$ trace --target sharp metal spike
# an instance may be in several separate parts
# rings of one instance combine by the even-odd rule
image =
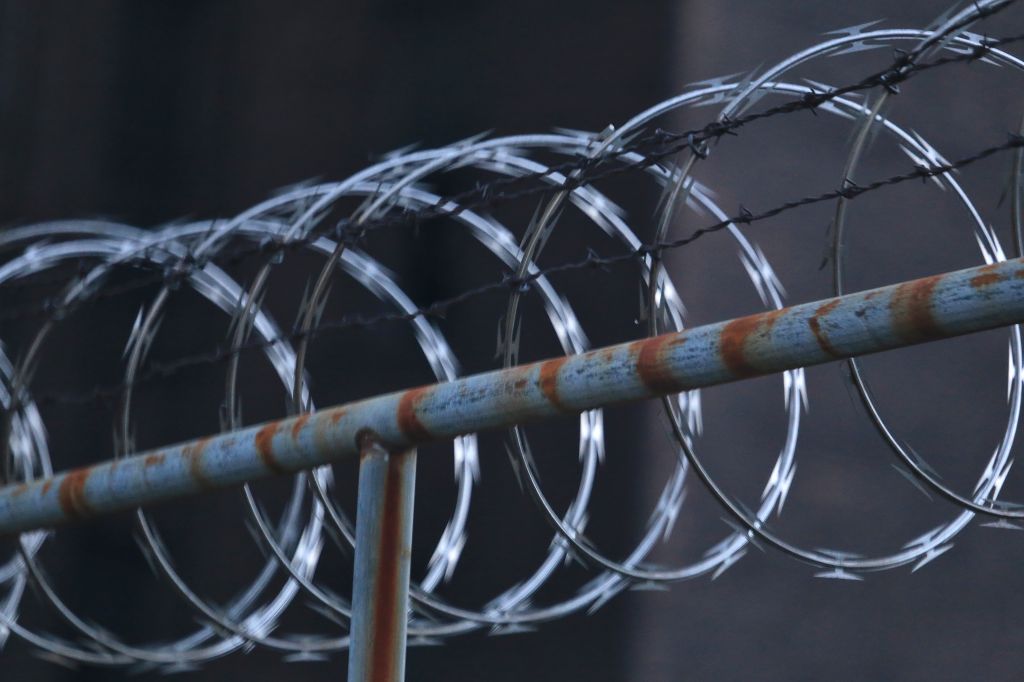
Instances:
[[[587,615],[592,615],[602,608],[615,597],[622,593],[627,588],[629,584],[624,581],[619,581],[609,588],[602,592],[598,598],[589,606],[586,612]]]
[[[831,570],[815,573],[814,577],[826,579],[853,581],[864,581],[863,577],[857,574],[849,572],[842,568],[836,568]]]
[[[853,552],[828,548],[822,548],[818,547],[817,551],[839,561],[854,559],[858,559],[862,557],[860,554]]]
[[[30,649],[29,653],[33,656],[41,660],[75,671],[81,669],[81,664],[74,660],[53,652],[37,649]]]
[[[715,581],[730,568],[735,565],[738,561],[746,555],[747,551],[746,549],[741,549],[728,555],[723,562],[721,562],[712,575],[710,580]]]
[[[200,667],[196,664],[186,661],[181,661],[160,667],[160,673],[164,675],[171,675],[196,672],[200,670]]]
[[[797,463],[794,462],[783,479],[779,488],[780,494],[776,509],[776,514],[777,516],[781,515],[783,507],[787,498],[793,482],[795,478],[795,474],[797,469]]]
[[[949,543],[940,547],[929,550],[924,557],[921,558],[914,566],[911,570],[916,573],[921,568],[932,561],[939,556],[940,556],[953,547],[953,543]]]
[[[945,530],[945,526],[938,526],[934,528],[903,545],[904,550],[914,547],[923,546],[931,543]]]
[[[329,655],[323,653],[310,651],[304,651],[290,654],[288,654],[282,657],[282,660],[287,663],[326,662],[330,660]]]
[[[442,639],[420,635],[419,636],[415,636],[408,639],[408,645],[418,647],[434,647],[443,645]]]
[[[824,35],[853,36],[860,35],[866,32],[866,30],[877,25],[885,20],[882,19],[875,19],[877,20],[868,21],[863,23],[842,28],[824,32]]]
[[[874,43],[861,40],[862,41],[857,41],[842,49],[829,54],[830,57],[834,57],[851,54],[855,53],[880,49],[887,46],[880,43]]]
[[[1024,530],[1024,527],[1008,520],[1009,519],[1001,518],[997,520],[980,524],[981,527],[997,529],[1016,530]]]
[[[933,501],[932,495],[929,492],[913,473],[907,470],[902,466],[893,462],[891,466],[902,477],[910,483],[930,501]]]
[[[327,620],[344,627],[349,627],[349,621],[336,611],[317,601],[308,601],[305,606]]]
[[[665,583],[651,580],[632,583],[629,587],[629,591],[636,591],[640,592],[644,591],[651,592],[668,592],[669,588]]]
[[[489,636],[503,636],[515,634],[531,633],[536,631],[536,627],[519,624],[509,624],[507,625],[499,625],[493,626],[489,632]]]

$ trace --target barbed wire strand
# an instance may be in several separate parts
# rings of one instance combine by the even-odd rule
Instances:
[[[969,62],[985,58],[993,49],[1024,41],[1023,33],[1001,38],[982,38],[974,49],[918,63],[909,61],[912,52],[897,50],[893,65],[852,84],[810,93],[798,99],[735,118],[718,119],[696,129],[675,133],[661,129],[637,137],[611,149],[597,157],[586,157],[574,162],[567,162],[510,178],[498,178],[440,200],[436,206],[366,220],[354,228],[345,218],[329,228],[313,229],[305,236],[279,241],[273,240],[216,254],[217,260],[231,267],[259,255],[267,257],[300,249],[323,237],[333,237],[355,247],[370,230],[396,226],[415,226],[434,218],[449,218],[463,212],[484,210],[522,199],[545,196],[579,188],[596,181],[647,168],[679,152],[690,150],[706,156],[706,145],[736,132],[750,123],[782,115],[814,110],[838,97],[879,87],[898,93],[898,86],[917,74],[951,64]],[[137,291],[155,284],[181,282],[207,261],[187,253],[172,272],[150,272],[125,283],[105,288],[86,300],[91,303]],[[0,312],[0,322],[42,317],[57,317],[63,313],[59,296]],[[519,185],[549,178],[563,174],[566,180],[557,186],[541,185],[514,191],[500,191],[496,188]],[[641,153],[642,159],[609,168],[600,167],[630,153]],[[45,278],[37,282],[27,282],[17,285],[25,288],[55,286],[55,278]],[[996,9],[988,9],[977,18],[989,16],[1018,0],[1010,1]],[[950,36],[969,22],[958,22],[957,27],[943,32],[938,37]],[[450,202],[458,205],[455,211],[445,208]]]
[[[329,331],[368,327],[390,322],[409,322],[419,317],[444,318],[451,309],[477,297],[492,293],[524,289],[537,280],[552,275],[588,269],[605,268],[632,262],[650,255],[685,247],[707,235],[720,231],[732,224],[748,225],[766,220],[792,210],[843,198],[851,200],[872,192],[913,180],[924,180],[962,169],[1002,152],[1024,148],[1024,136],[1010,132],[1007,142],[987,147],[975,153],[944,164],[928,166],[917,166],[912,170],[860,185],[846,179],[843,187],[785,202],[770,209],[754,213],[742,207],[737,214],[695,230],[686,236],[672,240],[646,244],[623,253],[602,256],[590,249],[585,257],[536,270],[522,276],[507,276],[408,312],[390,312],[374,315],[351,314],[337,319],[327,319],[308,330],[298,330],[267,339],[239,344],[230,349],[220,346],[210,351],[183,356],[171,361],[154,362],[133,383],[125,382],[98,387],[86,392],[41,392],[33,398],[37,404],[81,404],[114,399],[126,389],[164,379],[191,368],[225,361],[245,351],[257,350]]]

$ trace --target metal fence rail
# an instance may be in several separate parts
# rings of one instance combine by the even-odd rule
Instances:
[[[1018,323],[1024,321],[1024,259],[1019,258],[699,327],[684,331],[371,398],[152,451],[0,489],[0,535],[106,514],[275,475],[297,472],[359,455],[363,438],[371,438],[393,453],[469,433],[584,411],[621,402],[654,397]]]
[[[1024,259],[1019,258],[713,324],[688,330],[376,397],[149,452],[0,489],[0,534],[9,534],[110,513],[280,474],[288,474],[360,455],[352,641],[349,667],[351,680],[403,680],[415,469],[415,446],[476,431],[580,412],[625,401],[649,398],[1008,325],[1024,321]]]

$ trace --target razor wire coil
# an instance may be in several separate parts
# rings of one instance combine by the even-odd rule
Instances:
[[[928,142],[881,113],[886,101],[915,73],[968,60],[1024,71],[1024,61],[1003,50],[1023,36],[989,39],[969,31],[971,24],[1012,4],[1014,0],[993,0],[959,6],[926,29],[854,27],[747,78],[709,80],[598,134],[570,131],[465,141],[439,149],[399,152],[340,182],[291,188],[232,219],[174,225],[154,231],[103,221],[65,221],[0,231],[0,251],[14,255],[0,261],[0,287],[60,290],[25,307],[0,312],[0,320],[40,319],[38,330],[16,360],[0,345],[0,403],[6,422],[4,477],[9,484],[53,473],[40,404],[116,398],[117,457],[133,453],[134,389],[197,364],[226,363],[222,429],[239,429],[239,355],[257,350],[270,362],[294,413],[314,410],[305,358],[314,335],[327,330],[395,321],[408,322],[437,381],[459,376],[459,361],[432,318],[469,299],[491,293],[505,293],[508,302],[498,331],[502,366],[517,365],[523,295],[537,295],[564,354],[584,353],[591,345],[575,311],[551,281],[555,273],[627,263],[639,265],[650,335],[683,329],[686,309],[661,256],[713,232],[726,231],[738,247],[742,264],[767,309],[784,307],[785,291],[762,250],[739,228],[799,207],[831,201],[835,208],[832,262],[836,294],[843,293],[846,203],[864,194],[915,179],[930,179],[951,190],[972,218],[972,229],[986,263],[1006,259],[1005,249],[958,182],[954,171],[1002,152],[1014,152],[1011,192],[1015,252],[1021,254],[1022,133],[950,162]],[[722,574],[755,545],[768,545],[815,567],[823,578],[859,579],[863,573],[927,563],[949,549],[955,536],[979,513],[1006,525],[1024,517],[1024,506],[996,499],[1010,470],[1024,382],[1020,331],[1010,330],[1009,417],[1002,437],[970,496],[959,493],[940,480],[922,457],[906,448],[881,412],[855,360],[849,362],[858,396],[887,445],[920,484],[961,508],[956,516],[895,550],[872,556],[797,546],[769,528],[770,518],[781,511],[796,472],[796,441],[808,395],[802,369],[783,374],[786,435],[757,508],[748,510],[711,477],[698,448],[703,424],[699,390],[664,399],[678,461],[656,501],[643,534],[622,559],[609,556],[587,537],[588,509],[604,453],[604,420],[600,409],[579,416],[580,475],[572,501],[560,512],[544,491],[525,431],[511,428],[506,442],[514,469],[553,531],[551,545],[533,572],[479,606],[464,606],[438,594],[459,563],[480,465],[476,436],[458,437],[452,444],[456,492],[449,519],[434,548],[426,573],[411,588],[410,643],[426,643],[472,631],[513,632],[580,611],[593,611],[629,587]],[[303,600],[344,629],[351,615],[351,600],[318,584],[316,570],[326,544],[354,546],[354,525],[335,497],[330,467],[297,476],[281,518],[272,520],[249,485],[242,492],[249,521],[266,559],[254,579],[224,605],[200,593],[179,571],[155,521],[143,510],[136,512],[141,545],[154,570],[195,614],[201,625],[172,641],[135,644],[74,612],[50,580],[38,552],[52,534],[44,530],[24,534],[0,570],[0,645],[12,634],[58,659],[80,663],[180,669],[259,645],[295,659],[318,658],[347,647],[348,635],[283,633],[278,624],[286,610]],[[712,143],[758,120],[803,111],[821,112],[852,122],[856,136],[837,188],[762,211],[727,213],[693,171],[712,155]],[[123,382],[84,394],[33,395],[30,384],[41,347],[66,315],[85,304],[155,285],[161,289],[139,314],[126,342]],[[412,225],[431,219],[453,220],[497,260],[505,273],[501,279],[421,307],[365,248],[365,234],[385,226]],[[228,339],[214,351],[161,364],[147,360],[167,305],[181,286],[196,292],[229,319]],[[695,475],[727,512],[735,529],[693,563],[654,567],[647,557],[670,533],[683,504],[686,480]],[[790,81],[792,69],[855,46],[890,47],[896,56],[891,66],[847,87]],[[323,257],[291,329],[283,329],[262,305],[275,264],[300,250]],[[654,184],[662,194],[654,240],[643,242],[614,201],[594,186],[602,178],[633,171]],[[541,254],[565,210],[577,211],[623,249],[541,269]],[[877,132],[896,142],[913,164],[913,170],[865,184],[852,182],[869,136]],[[338,276],[350,278],[394,312],[324,320],[324,304]],[[18,622],[19,603],[30,585],[74,634],[73,639],[33,631]],[[568,596],[538,606],[538,594],[569,559],[581,562],[594,572]],[[716,119],[700,129],[674,134],[653,126],[682,107],[725,105]],[[521,239],[489,211],[500,204],[537,198],[541,202]],[[426,188],[426,180],[456,171],[492,175],[497,179],[449,197]],[[715,221],[678,239],[667,234],[676,211],[685,207]],[[245,259],[264,259],[246,284],[235,281],[226,268]],[[342,200],[358,202],[355,213],[332,224],[327,217]],[[144,272],[121,284],[109,284],[111,273],[125,267]],[[785,102],[757,112],[751,108],[767,94]],[[567,159],[559,164],[541,162],[541,155]],[[69,282],[63,270],[71,263],[78,271]],[[874,100],[857,93],[879,91]]]

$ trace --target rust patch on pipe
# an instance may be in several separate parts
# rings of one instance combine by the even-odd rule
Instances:
[[[373,632],[368,660],[369,680],[393,680],[395,673],[396,648],[405,644],[397,641],[399,618],[405,618],[405,613],[399,613],[398,595],[400,591],[401,565],[409,560],[408,550],[402,546],[404,524],[402,499],[403,471],[406,462],[406,452],[389,456],[381,516],[380,535],[378,539],[379,559],[375,583]]]
[[[291,433],[293,440],[297,440],[302,429],[310,419],[312,413],[306,413],[296,418],[291,430]]]
[[[215,487],[205,474],[202,467],[203,463],[202,457],[205,450],[211,439],[212,438],[205,438],[190,445],[185,446],[182,450],[182,454],[188,461],[190,476],[202,489],[209,489]]]
[[[746,346],[749,340],[756,335],[768,333],[784,310],[774,310],[767,312],[735,319],[724,326],[719,336],[719,353],[724,365],[735,378],[743,378],[756,376],[762,373],[759,369],[750,362],[746,356]]]
[[[281,474],[286,473],[285,469],[277,462],[273,452],[273,439],[280,426],[280,422],[273,422],[261,428],[257,433],[254,440],[259,455],[265,466],[271,471],[277,474]]]
[[[42,495],[46,495],[49,491],[53,484],[52,478],[44,482],[42,489]]]
[[[663,351],[665,345],[677,339],[675,334],[666,334],[636,342],[629,350],[636,355],[636,371],[643,384],[653,393],[659,394],[677,392],[678,384],[664,360]]]
[[[894,332],[908,341],[932,339],[941,337],[941,329],[933,314],[932,305],[932,295],[942,276],[938,275],[900,284],[893,293],[889,303]]]
[[[397,421],[399,429],[406,437],[415,442],[421,442],[429,439],[431,434],[416,414],[416,408],[425,395],[431,391],[431,386],[425,386],[406,391],[402,394],[397,411]]]
[[[144,466],[150,467],[162,464],[165,460],[165,455],[163,452],[151,454],[146,456],[144,460]]]
[[[336,425],[347,413],[347,409],[336,409],[331,411],[330,420],[332,424]]]
[[[825,353],[831,357],[839,357],[840,353],[832,344],[823,331],[821,327],[820,318],[825,316],[841,304],[838,299],[833,299],[820,306],[808,320],[808,324],[819,346]]]
[[[838,299],[833,299],[826,302],[815,311],[815,316],[823,316],[829,314],[838,307],[842,302]]]
[[[972,277],[969,281],[971,287],[976,289],[996,283],[1003,280],[1003,276],[997,273],[984,273]]]
[[[567,362],[569,356],[562,356],[543,362],[540,366],[538,377],[538,384],[541,391],[547,401],[561,411],[565,411],[567,408],[561,400],[558,387],[558,374],[563,365]]]
[[[77,469],[66,474],[60,484],[58,492],[59,503],[66,517],[70,519],[78,519],[87,516],[91,511],[85,495],[84,487],[91,473],[91,469]]]

